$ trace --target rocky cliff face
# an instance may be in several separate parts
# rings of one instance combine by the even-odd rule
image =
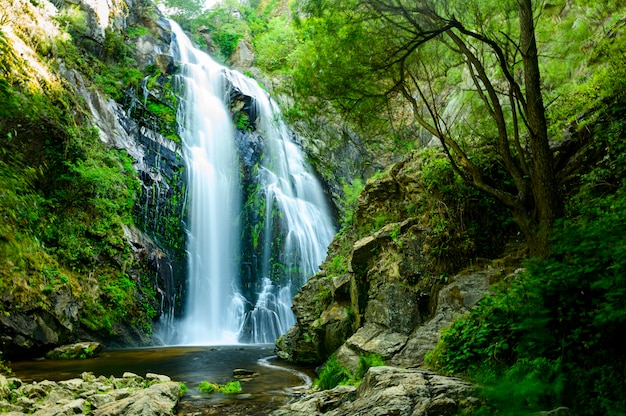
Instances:
[[[439,337],[438,331],[474,305],[489,289],[490,282],[513,270],[514,263],[485,261],[466,271],[458,273],[460,258],[445,262],[435,249],[439,241],[432,220],[418,210],[409,211],[405,208],[425,203],[426,194],[421,175],[422,161],[416,154],[393,166],[387,173],[370,180],[359,197],[355,223],[352,229],[341,232],[330,246],[328,258],[322,266],[322,272],[311,278],[294,300],[293,309],[297,317],[297,324],[276,342],[277,355],[287,360],[321,363],[332,354],[336,354],[338,362],[355,371],[361,354],[372,353],[380,355],[387,363],[407,368],[422,366],[425,353],[434,346]]]
[[[359,198],[352,227],[343,230],[333,242],[321,272],[311,278],[294,300],[293,307],[298,323],[276,342],[276,354],[287,361],[321,363],[333,356],[337,363],[354,374],[358,373],[364,357],[379,356],[387,366],[370,368],[359,386],[338,386],[329,390],[310,392],[299,400],[276,411],[275,415],[341,415],[364,414],[441,415],[456,414],[480,405],[472,386],[457,379],[436,375],[424,369],[424,357],[437,343],[442,329],[464,314],[489,292],[491,282],[504,278],[513,278],[518,263],[515,256],[494,260],[479,260],[471,266],[460,250],[453,256],[442,256],[438,246],[442,240],[433,226],[438,223],[427,215],[433,211],[406,208],[428,203],[423,177],[424,160],[415,154],[394,165],[385,173],[369,180]]]
[[[80,277],[88,282],[80,287],[65,275],[60,277],[66,285],[59,288],[59,281],[44,277],[45,292],[28,277],[23,289],[2,293],[3,312],[0,316],[0,332],[3,350],[8,356],[39,354],[57,345],[81,338],[102,338],[110,345],[139,345],[152,343],[150,321],[164,311],[174,310],[183,287],[177,277],[184,276],[184,170],[179,141],[171,134],[172,128],[150,105],[156,103],[157,108],[174,111],[175,103],[170,91],[167,64],[161,72],[158,65],[168,53],[170,41],[169,23],[150,1],[138,0],[67,0],[35,2],[2,0],[2,38],[8,52],[20,57],[24,71],[31,71],[34,83],[60,86],[77,98],[78,107],[71,110],[96,129],[98,137],[112,152],[121,151],[130,155],[141,184],[135,206],[133,224],[123,226],[124,241],[115,249],[132,255],[128,258],[96,259],[100,267],[117,267],[133,283],[137,305],[128,312],[134,317],[121,325],[116,323],[104,333],[85,323],[84,308],[89,306],[84,302],[98,302],[113,299],[114,289],[104,288],[98,276]],[[137,71],[150,74],[142,88],[127,88],[120,78],[114,92],[115,101],[103,92],[102,85],[95,85],[94,80],[103,69],[94,71],[81,59],[101,59],[112,65],[126,65],[114,61],[116,54],[138,66]],[[29,138],[28,147],[42,147],[42,158],[49,141],[55,140],[54,133],[44,136],[22,134],[22,125],[12,125],[8,118],[2,124],[2,132],[8,131],[9,137]],[[60,49],[68,39],[65,30],[69,30],[81,56],[70,56],[72,62],[49,58],[71,53]],[[37,165],[37,153],[26,152],[24,163]],[[3,66],[2,76],[9,86],[15,77]],[[41,270],[30,270],[38,275]]]

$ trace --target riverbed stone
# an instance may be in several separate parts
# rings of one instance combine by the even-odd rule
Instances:
[[[0,399],[2,399],[8,397],[10,393],[10,385],[8,380],[4,375],[0,374]]]
[[[96,416],[162,416],[170,416],[179,399],[180,387],[179,383],[173,382],[166,382],[159,384],[155,384],[146,389],[140,391],[130,397],[107,404],[96,410],[92,413]]]
[[[59,381],[58,384],[68,389],[69,390],[76,392],[80,392],[82,390],[84,383],[85,382],[81,379],[77,378],[67,380]]]
[[[179,399],[180,384],[170,381],[168,376],[150,373],[145,377],[151,379],[152,385],[147,388],[136,380],[143,380],[143,377],[137,375],[125,378],[116,378],[94,377],[85,372],[81,377],[57,382],[45,380],[41,382],[23,383],[18,379],[11,378],[10,382],[3,375],[0,379],[0,386],[4,385],[7,389],[5,393],[6,397],[0,397],[0,408],[3,412],[19,412],[19,414],[34,414],[38,416],[66,416],[78,414],[99,415],[139,415],[146,416],[171,415]],[[116,388],[116,385],[127,384],[129,381],[133,383],[133,387]]]
[[[83,399],[77,399],[65,404],[58,406],[50,407],[46,407],[35,412],[33,415],[38,416],[68,416],[78,414],[83,414],[87,408],[87,402]]]
[[[147,373],[145,377],[145,379],[152,382],[154,381],[163,382],[168,382],[172,380],[169,376],[152,373]]]
[[[59,404],[66,403],[74,399],[74,395],[69,391],[65,389],[52,389],[47,396],[45,402],[54,405]]]

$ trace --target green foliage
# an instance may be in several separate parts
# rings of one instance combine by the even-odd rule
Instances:
[[[242,111],[237,111],[233,116],[233,120],[237,129],[241,131],[245,131],[249,132],[253,130],[254,129],[252,124],[250,121],[248,114]]]
[[[216,385],[216,384],[208,382],[209,381],[202,381],[197,387],[198,390],[204,393],[210,394],[216,391],[217,390]]]
[[[206,381],[202,381],[197,387],[198,390],[204,393],[210,394],[215,393],[232,394],[236,394],[241,393],[242,389],[239,381],[230,381],[224,384],[213,383]]]
[[[465,182],[453,169],[448,158],[438,149],[428,148],[419,152],[422,160],[421,173],[421,184],[428,195],[420,206],[414,208],[417,214],[424,216],[432,231],[428,244],[431,249],[431,254],[448,266],[451,271],[466,264],[469,259],[476,257],[493,258],[504,248],[502,242],[510,235],[517,231],[509,212],[494,199],[483,194]],[[506,175],[496,166],[489,166],[490,161],[486,160],[481,164],[495,177],[500,178],[506,183]],[[475,163],[482,163],[475,159]]]
[[[331,278],[333,274],[334,275],[340,275],[348,272],[348,257],[342,254],[334,255],[328,265],[327,263],[325,269],[329,274]]]
[[[365,353],[359,357],[359,361],[357,369],[353,377],[358,380],[363,378],[367,372],[371,367],[384,366],[385,363],[380,354],[374,353]]]
[[[626,357],[619,341],[626,321],[626,309],[623,300],[626,296],[626,215],[626,192],[623,184],[615,194],[596,200],[575,219],[565,222],[556,230],[553,245],[553,257],[529,264],[527,272],[496,295],[485,299],[464,319],[457,322],[442,335],[442,344],[428,357],[431,364],[447,372],[469,374],[485,384],[485,395],[492,399],[491,405],[501,410],[511,406],[530,411],[561,404],[572,407],[580,414],[621,414],[626,411],[626,398],[615,393],[625,389],[624,374]]]
[[[126,29],[126,33],[129,38],[134,39],[144,36],[148,34],[149,34],[149,29],[143,26],[128,26]]]
[[[314,384],[318,387],[323,390],[331,389],[341,384],[345,384],[351,379],[351,375],[348,369],[345,368],[339,364],[335,356],[334,355],[329,358],[320,371],[317,379]]]
[[[343,215],[341,219],[341,227],[342,231],[346,230],[352,227],[356,224],[356,217],[358,197],[366,185],[359,178],[355,178],[351,184],[348,184],[345,180],[341,180],[344,197],[343,206]]]
[[[0,352],[0,374],[3,375],[8,376],[12,376],[13,374],[13,372],[8,363],[1,359],[2,354]]]
[[[298,39],[297,34],[294,28],[286,18],[274,18],[269,21],[268,30],[255,38],[256,64],[263,69],[269,72],[290,69],[292,58],[292,54],[296,49],[298,45]]]
[[[239,40],[244,36],[240,34],[230,30],[221,30],[213,35],[213,39],[219,47],[221,53],[226,59],[230,58],[230,57],[237,47]]]
[[[341,365],[337,360],[335,354],[329,358],[321,369],[314,383],[316,386],[323,390],[331,389],[339,385],[358,385],[367,372],[372,367],[381,366],[385,365],[384,361],[379,354],[371,353],[365,353],[359,357],[359,362],[356,372],[353,374],[346,368]]]
[[[0,45],[4,56],[16,57],[0,65],[0,95],[2,100],[0,124],[0,214],[4,218],[0,228],[0,289],[9,297],[12,308],[32,307],[51,308],[51,297],[63,293],[82,306],[78,313],[83,331],[98,332],[102,336],[114,335],[118,325],[132,326],[150,333],[152,319],[156,313],[151,301],[137,302],[136,298],[153,299],[156,294],[140,291],[128,272],[134,259],[124,236],[124,227],[133,223],[132,211],[139,188],[137,176],[132,167],[132,160],[125,152],[108,149],[100,139],[100,133],[86,122],[84,104],[60,83],[48,81],[32,75],[28,63],[17,56],[4,36],[0,36]],[[78,47],[70,37],[62,36],[54,40],[52,66],[62,59],[67,67],[78,70],[86,77],[86,82],[104,80],[101,85],[116,92],[141,78],[141,73],[127,64],[129,50],[120,34],[107,31],[100,57]],[[79,8],[70,7],[58,18],[78,39],[83,17]]]
[[[85,19],[85,15],[80,9],[78,5],[71,4],[62,9],[57,16],[56,19],[60,26],[75,36],[77,36],[87,31],[87,24]]]
[[[165,6],[173,12],[174,16],[180,19],[192,19],[197,17],[201,13],[204,6],[205,2],[201,0],[158,0],[157,3],[158,4]]]
[[[225,384],[226,385],[220,386],[219,392],[226,394],[236,394],[241,392],[242,390],[241,385],[239,381],[230,381]]]

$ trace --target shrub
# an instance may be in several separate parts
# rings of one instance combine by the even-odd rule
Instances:
[[[626,410],[626,398],[616,393],[625,390],[624,372],[626,357],[620,338],[626,323],[626,241],[626,191],[624,182],[616,194],[594,201],[593,206],[581,210],[581,214],[573,220],[563,222],[555,231],[552,258],[528,264],[527,272],[495,295],[484,299],[467,317],[455,323],[442,334],[442,341],[428,357],[429,364],[449,373],[464,373],[485,385],[484,393],[500,411],[513,408],[531,411],[561,404],[573,407],[579,414],[623,414]]]
[[[318,378],[315,382],[316,386],[323,390],[331,389],[350,380],[351,376],[349,371],[338,363],[334,354],[324,365],[319,373]]]

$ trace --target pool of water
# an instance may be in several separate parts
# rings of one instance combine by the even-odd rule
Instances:
[[[261,345],[210,346],[192,347],[162,347],[103,351],[97,358],[82,360],[37,360],[13,362],[11,366],[16,376],[24,381],[61,380],[78,377],[85,371],[98,375],[121,377],[127,371],[143,376],[147,373],[166,374],[174,380],[184,382],[189,389],[177,408],[177,415],[266,415],[279,406],[288,402],[301,395],[310,382],[312,368],[289,365],[276,359],[273,355],[273,344]],[[242,393],[234,395],[214,394],[210,395],[197,391],[196,386],[203,381],[222,383],[234,380],[233,373],[234,369],[244,369],[257,373],[247,381],[241,381]]]

